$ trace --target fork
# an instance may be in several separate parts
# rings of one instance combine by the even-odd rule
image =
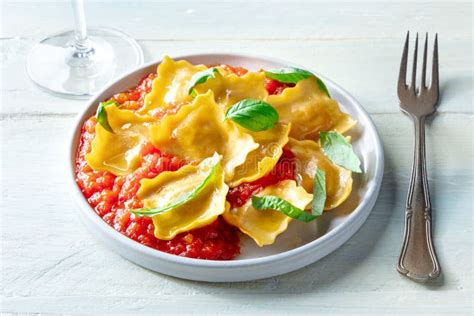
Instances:
[[[426,117],[434,113],[439,100],[438,40],[437,33],[435,37],[432,64],[431,83],[429,88],[426,83],[428,32],[425,39],[421,79],[421,84],[417,87],[416,80],[418,41],[418,33],[416,37],[414,52],[413,65],[410,86],[406,83],[409,31],[404,46],[400,68],[397,91],[400,102],[400,109],[413,119],[415,132],[414,157],[410,182],[406,204],[404,237],[401,251],[398,261],[397,270],[402,274],[415,281],[423,282],[436,278],[440,275],[440,269],[433,244],[432,234],[431,204],[426,169],[425,138],[424,134]]]

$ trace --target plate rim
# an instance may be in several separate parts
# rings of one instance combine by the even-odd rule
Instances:
[[[163,252],[146,246],[122,234],[106,223],[87,202],[75,180],[75,158],[81,127],[92,107],[96,105],[100,96],[108,91],[113,86],[128,77],[145,69],[163,62],[163,57],[140,66],[111,82],[89,99],[77,114],[67,136],[66,157],[66,170],[68,187],[81,213],[106,235],[126,247],[132,247],[134,251],[146,256],[172,264],[184,265],[189,267],[219,269],[252,267],[276,262],[300,255],[313,248],[321,247],[329,242],[337,240],[338,236],[349,230],[351,226],[358,223],[357,219],[362,222],[356,230],[340,244],[344,244],[363,224],[372,210],[379,193],[383,177],[384,165],[384,152],[381,138],[371,117],[362,105],[344,88],[332,80],[306,67],[282,59],[262,55],[242,53],[212,52],[201,52],[197,53],[169,56],[174,59],[204,58],[205,56],[218,58],[229,57],[266,61],[272,63],[307,69],[319,77],[331,87],[337,88],[341,94],[350,101],[351,106],[355,106],[366,117],[376,143],[374,145],[376,155],[373,179],[374,183],[368,190],[361,202],[348,216],[345,221],[324,235],[306,244],[283,252],[262,257],[233,260],[212,260],[183,257]],[[336,247],[322,257],[334,251]]]

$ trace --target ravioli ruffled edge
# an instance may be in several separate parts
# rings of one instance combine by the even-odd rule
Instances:
[[[313,191],[313,180],[316,172],[316,168],[321,169],[325,172],[326,184],[326,200],[324,209],[329,210],[334,209],[345,201],[349,196],[352,190],[352,172],[336,165],[327,158],[319,144],[319,143],[309,140],[304,140],[300,141],[290,138],[287,145],[289,150],[295,155],[296,161],[296,173],[300,180],[302,185],[308,193]]]
[[[191,161],[198,162],[210,156],[213,152],[217,152],[223,156],[222,164],[226,174],[225,178],[228,183],[233,177],[234,173],[234,169],[244,163],[249,153],[258,147],[250,134],[242,132],[236,124],[229,120],[225,120],[224,112],[222,108],[215,102],[213,92],[209,90],[206,94],[198,95],[191,104],[185,105],[174,115],[165,116],[161,121],[150,127],[151,143],[163,151]],[[200,150],[194,145],[199,144]]]
[[[155,237],[162,240],[172,240],[177,234],[209,225],[216,220],[219,215],[223,214],[227,207],[226,196],[228,191],[228,187],[224,181],[224,173],[220,163],[221,157],[215,155],[202,161],[198,166],[190,165],[186,165],[176,171],[167,171],[161,173],[153,179],[145,179],[141,180],[139,190],[137,194],[139,198],[143,200],[145,207],[150,209],[163,206],[169,203],[190,191],[207,177],[217,162],[219,165],[215,175],[201,192],[195,197],[182,205],[152,217],[152,220],[155,228],[154,233]],[[160,201],[160,193],[166,194],[166,197],[162,197],[163,201]],[[191,180],[191,184],[185,182]]]
[[[141,114],[153,114],[153,111],[159,108],[163,108],[169,106],[174,106],[186,104],[192,101],[193,97],[189,95],[188,89],[188,85],[193,75],[208,68],[204,65],[194,65],[185,60],[175,61],[166,55],[157,68],[157,76],[153,81],[151,90],[145,97],[144,103],[142,107],[138,112]]]
[[[268,174],[276,165],[283,152],[283,148],[288,141],[288,136],[291,129],[291,124],[283,124],[277,123],[273,129],[259,132],[248,132],[259,145],[259,147],[249,153],[245,162],[234,170],[234,177],[229,184],[231,188],[235,187],[245,182],[251,182],[259,179]]]
[[[131,173],[139,166],[140,160],[140,150],[142,145],[148,141],[148,126],[154,119],[149,116],[141,116],[132,111],[119,109],[116,105],[108,105],[106,108],[108,122],[114,132],[112,133],[106,130],[101,124],[97,123],[95,127],[96,134],[91,144],[91,151],[85,156],[85,160],[92,169],[97,170],[104,170],[118,176],[126,175]]]
[[[261,247],[267,245],[273,244],[278,235],[284,232],[287,228],[292,219],[284,214],[274,210],[257,210],[252,206],[251,199],[243,206],[226,210],[223,214],[224,219],[230,224],[239,228],[244,233],[250,237]],[[313,195],[306,192],[304,188],[298,186],[294,180],[284,180],[274,185],[266,187],[255,196],[272,195],[277,196],[289,202],[299,208],[304,209],[313,200]]]
[[[280,95],[269,95],[266,101],[275,107],[279,114],[281,123],[292,123],[292,128],[290,136],[299,140],[304,139],[315,139],[321,131],[335,130],[341,133],[346,132],[354,126],[356,122],[351,116],[341,111],[336,100],[329,98],[318,86],[315,77],[300,80],[294,87],[286,87]]]

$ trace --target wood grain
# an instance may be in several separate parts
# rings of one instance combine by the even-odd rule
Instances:
[[[241,42],[231,41],[199,41],[181,42],[159,41],[139,41],[145,52],[146,61],[151,61],[161,58],[164,54],[173,55],[218,51],[248,53],[281,58],[313,69],[340,84],[353,94],[370,113],[399,113],[395,87],[392,83],[397,81],[399,61],[405,33],[401,31],[398,39],[333,41],[327,40],[310,41],[306,40],[289,42],[281,41],[262,42],[255,40]],[[6,80],[2,88],[4,97],[15,102],[6,102],[2,108],[0,113],[12,115],[31,114],[35,115],[54,114],[75,114],[83,102],[52,98],[38,89],[28,78],[23,68],[26,55],[34,41],[22,39],[9,39],[0,42],[7,52],[6,61],[2,66],[4,74],[12,74],[12,80]],[[463,113],[473,113],[471,101],[474,96],[471,88],[473,75],[468,52],[471,48],[471,39],[443,39],[440,46],[440,55],[443,59],[440,69],[443,97],[443,101],[438,112]],[[30,105],[32,96],[35,100],[35,106]]]
[[[52,97],[36,89],[24,72],[24,61],[29,48],[41,37],[72,25],[69,2],[2,2],[1,6],[0,51],[0,154],[0,231],[1,237],[0,278],[0,313],[89,313],[218,314],[427,314],[471,315],[473,311],[473,214],[473,115],[472,12],[471,2],[432,1],[368,3],[304,1],[291,2],[273,1],[242,2],[228,1],[135,2],[87,1],[87,17],[91,24],[116,27],[139,39],[148,62],[166,54],[174,55],[196,52],[245,52],[278,57],[315,69],[343,86],[360,101],[372,116],[383,139],[386,153],[386,168],[380,196],[372,213],[358,233],[334,253],[308,267],[282,276],[251,282],[215,284],[179,280],[143,269],[121,258],[94,240],[75,216],[75,207],[65,187],[64,169],[66,134],[83,102]],[[395,266],[402,238],[404,205],[411,166],[412,128],[410,121],[398,111],[395,86],[403,38],[406,30],[440,32],[442,100],[438,115],[430,121],[427,130],[428,171],[434,212],[434,238],[444,276],[430,285],[416,284],[398,275]]]

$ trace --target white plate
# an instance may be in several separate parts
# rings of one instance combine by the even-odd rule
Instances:
[[[354,174],[353,190],[348,200],[336,209],[325,213],[317,222],[305,223],[293,221],[288,230],[278,237],[274,245],[260,248],[247,237],[242,238],[240,256],[233,261],[220,261],[193,259],[168,254],[145,246],[128,238],[115,230],[103,221],[88,204],[74,180],[75,155],[83,122],[95,113],[98,103],[119,92],[124,91],[136,85],[144,76],[155,71],[160,60],[144,66],[124,76],[91,98],[84,110],[78,115],[68,140],[69,144],[67,160],[68,180],[73,195],[79,206],[80,216],[85,224],[95,236],[120,255],[137,264],[155,271],[177,277],[194,280],[216,282],[256,280],[285,273],[298,269],[315,262],[333,251],[349,239],[362,225],[374,206],[382,180],[384,159],[381,141],[374,125],[367,113],[357,101],[342,88],[325,77],[318,75],[326,84],[332,97],[338,101],[342,110],[350,114],[358,121],[358,125],[349,133],[353,138],[353,146],[363,165],[364,174]],[[302,67],[276,59],[232,54],[198,54],[200,55],[172,56],[176,59],[185,59],[194,64],[227,64],[245,67],[252,70],[276,68],[286,66]]]

